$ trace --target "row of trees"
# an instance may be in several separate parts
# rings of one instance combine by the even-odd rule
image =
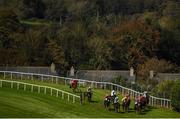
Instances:
[[[174,0],[105,0],[33,0],[29,1],[25,0],[1,0],[0,3],[1,8],[0,15],[0,66],[35,65],[50,65],[52,61],[55,63],[57,68],[63,70],[72,65],[80,69],[127,69],[132,66],[138,71],[143,78],[147,77],[141,72],[149,66],[152,66],[151,70],[163,72],[177,72],[179,68],[174,68],[180,64],[179,58],[180,56],[179,48],[180,44],[180,28],[179,13],[180,13],[178,1]],[[46,24],[33,25],[21,23],[24,19],[28,20],[33,18],[47,21],[49,22]],[[152,63],[155,62],[154,64],[169,64],[170,66],[163,70],[159,70],[163,68],[155,68],[156,66]]]

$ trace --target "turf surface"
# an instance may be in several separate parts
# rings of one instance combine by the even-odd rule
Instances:
[[[134,110],[130,110],[130,112],[128,113],[123,113],[121,108],[121,113],[115,113],[113,110],[109,111],[104,109],[103,106],[103,101],[102,101],[105,94],[110,93],[109,91],[100,89],[96,89],[94,90],[93,101],[95,101],[91,103],[87,102],[84,102],[82,106],[77,102],[75,103],[69,102],[65,99],[58,98],[48,95],[41,94],[28,92],[29,91],[22,91],[14,89],[4,88],[0,88],[0,117],[114,117],[118,118],[123,117],[139,117],[143,118],[146,117],[150,118],[155,117],[161,118],[166,117],[173,117],[180,118],[180,114],[167,109],[155,108],[150,107],[144,111],[140,114],[135,114]],[[37,81],[36,82],[32,81],[27,81],[23,81],[26,82],[50,86],[65,90],[69,92],[73,92],[72,91],[67,85],[52,84],[47,82],[45,83]],[[131,109],[133,106],[133,101],[131,104]],[[86,90],[83,87],[82,90]]]

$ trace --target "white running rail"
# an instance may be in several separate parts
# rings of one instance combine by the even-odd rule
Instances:
[[[1,89],[3,87],[16,88],[17,90],[21,90],[35,92],[41,93],[48,94],[48,90],[49,90],[49,94],[52,96],[61,97],[63,99],[67,98],[68,101],[72,100],[73,103],[78,100],[80,100],[80,96],[78,96],[68,92],[55,88],[47,86],[37,85],[29,83],[19,82],[17,81],[3,80],[0,79],[0,85]]]
[[[14,72],[12,72],[14,71],[0,71],[0,75],[2,75],[4,79],[8,78],[12,79],[16,77],[17,78],[22,80],[23,79],[38,80],[45,81],[49,80],[53,83],[57,83],[55,84],[61,83],[68,84],[70,80],[74,80],[74,78],[61,77],[57,76],[41,74],[33,73]],[[142,95],[142,93],[136,91],[129,88],[124,87],[120,85],[108,82],[99,82],[86,80],[80,79],[75,79],[77,80],[81,83],[78,84],[84,86],[88,85],[92,85],[90,86],[96,88],[101,88],[110,90],[114,89],[124,95],[124,94],[129,93],[132,98],[133,96],[133,98],[137,96]],[[153,96],[150,95],[149,104],[149,105],[154,106],[169,108],[171,108],[171,100],[162,98],[160,98]]]

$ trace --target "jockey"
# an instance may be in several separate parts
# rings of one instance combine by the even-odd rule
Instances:
[[[89,86],[87,90],[87,92],[92,93],[92,88]]]
[[[114,90],[112,90],[111,93],[111,97],[114,97],[116,94]]]
[[[109,95],[107,93],[104,99],[105,100],[109,101],[110,99]]]
[[[127,94],[127,100],[130,100],[130,94]]]
[[[124,97],[123,97],[121,101],[124,102],[126,102],[127,98],[127,96],[126,96]]]
[[[114,104],[115,104],[119,102],[119,99],[117,95],[114,99]]]
[[[130,95],[128,94],[126,94],[124,98],[123,97],[122,102],[126,102],[129,98],[130,100]]]
[[[147,91],[144,91],[143,93],[143,97],[145,97],[146,99],[147,95]]]
[[[140,99],[137,95],[135,98],[135,106],[140,100]]]

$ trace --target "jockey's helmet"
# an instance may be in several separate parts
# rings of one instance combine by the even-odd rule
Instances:
[[[147,91],[145,91],[142,93],[147,94]]]

